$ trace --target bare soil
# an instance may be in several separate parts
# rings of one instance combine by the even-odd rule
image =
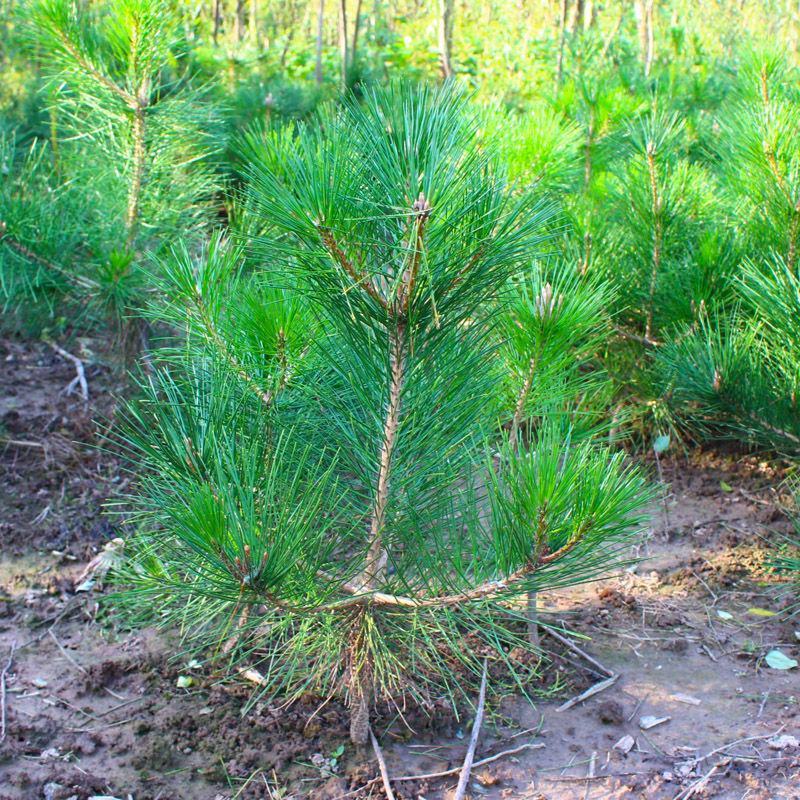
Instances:
[[[365,761],[348,745],[345,709],[331,702],[308,721],[321,702],[312,696],[288,708],[263,703],[241,716],[252,687],[176,657],[180,644],[165,633],[121,630],[102,617],[94,594],[74,591],[82,569],[107,541],[124,533],[101,506],[125,491],[126,479],[115,454],[98,449],[106,419],[113,419],[116,382],[110,369],[91,365],[91,343],[85,343],[91,403],[87,411],[79,395],[61,393],[75,375],[73,365],[45,346],[2,341],[0,349],[0,671],[4,670],[5,739],[0,745],[0,800],[64,800],[106,796],[139,800],[266,798],[325,800],[385,797],[374,760]],[[557,706],[605,677],[604,672],[546,635],[542,641],[551,652],[550,680],[533,705],[514,695],[487,711],[476,759],[527,746],[473,771],[471,797],[546,799],[599,798],[791,800],[800,796],[800,670],[772,670],[763,658],[773,648],[800,659],[800,621],[789,614],[797,596],[769,564],[790,528],[782,511],[781,469],[753,457],[695,451],[664,460],[666,503],[655,504],[652,531],[637,547],[638,565],[602,582],[540,597],[544,618],[587,637],[577,644],[619,678],[609,688],[562,712]],[[455,769],[462,762],[471,730],[471,712],[456,714],[443,708],[433,719],[411,716],[411,731],[389,715],[375,724],[393,778]],[[458,777],[395,781],[397,798],[447,798]],[[641,726],[643,716],[667,720],[645,731]],[[178,676],[192,676],[190,688],[177,688]],[[626,737],[627,752],[613,746]]]

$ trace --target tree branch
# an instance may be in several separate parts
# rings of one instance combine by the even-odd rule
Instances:
[[[95,282],[83,276],[74,274],[62,266],[36,253],[7,233],[7,225],[4,220],[0,220],[0,243],[4,243],[12,250],[22,257],[61,275],[80,288],[93,290],[98,288]]]
[[[378,292],[369,276],[358,271],[350,261],[339,245],[330,229],[319,224],[318,229],[325,248],[337,264],[344,270],[354,283],[364,289],[370,297],[386,309],[389,304]]]

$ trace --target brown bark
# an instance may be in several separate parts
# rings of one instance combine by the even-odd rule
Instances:
[[[145,106],[139,100],[133,110],[132,137],[132,175],[128,193],[126,217],[127,245],[130,250],[133,246],[135,239],[139,215],[140,198],[144,175],[146,151],[145,146]]]
[[[451,56],[452,46],[452,37],[454,4],[453,0],[440,0],[440,8],[438,38],[440,57],[441,70],[444,79],[449,79],[453,77],[454,73]]]
[[[322,85],[323,81],[323,66],[322,62],[324,27],[324,8],[325,0],[319,0],[318,8],[317,21],[316,54],[315,75],[315,79],[318,86]]]
[[[360,608],[355,615],[348,656],[347,688],[350,719],[349,730],[351,741],[362,748],[369,742],[370,724],[370,715],[373,691],[371,670],[365,644],[364,617],[369,612]]]
[[[349,63],[348,68],[352,71],[353,66],[356,64],[358,43],[360,31],[362,4],[362,0],[357,0],[357,4],[353,21],[353,32],[349,55]]]
[[[234,25],[234,33],[237,42],[241,42],[244,38],[245,24],[245,0],[236,0],[235,18]]]
[[[655,0],[636,0],[635,8],[642,61],[644,70],[645,76],[649,76],[654,55],[654,33],[653,26],[654,4]]]
[[[663,231],[662,226],[662,204],[659,192],[657,165],[655,159],[655,147],[649,142],[647,149],[647,162],[651,193],[652,212],[654,217],[653,244],[651,259],[651,271],[649,291],[649,300],[646,319],[645,338],[651,340],[653,320],[655,293],[661,260]]]
[[[259,9],[258,0],[250,0],[250,6],[248,23],[249,33],[252,40],[257,44],[259,40],[258,29],[258,11]]]
[[[349,50],[348,35],[347,5],[346,0],[340,0],[339,31],[340,61],[341,59],[341,78],[342,86],[345,90],[348,85]]]
[[[561,0],[560,6],[559,29],[559,45],[556,68],[555,91],[557,92],[561,84],[563,73],[563,63],[566,38],[567,26],[568,0]]]
[[[222,19],[222,0],[214,0],[213,9],[213,32],[212,36],[215,46],[218,42],[218,38],[221,27]]]

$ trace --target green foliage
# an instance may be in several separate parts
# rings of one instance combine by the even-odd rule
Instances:
[[[127,0],[104,8],[80,11],[64,0],[46,0],[27,9],[26,28],[32,46],[49,54],[51,141],[49,152],[36,158],[37,178],[59,202],[42,202],[44,197],[35,198],[24,220],[16,222],[13,202],[2,210],[6,238],[2,265],[6,300],[15,309],[22,309],[19,285],[32,285],[29,273],[50,271],[60,277],[48,279],[50,306],[54,308],[53,292],[59,285],[65,289],[58,304],[75,303],[90,310],[92,318],[108,318],[124,338],[130,338],[128,317],[143,307],[143,250],[157,251],[162,243],[178,232],[188,238],[201,232],[215,183],[202,162],[208,152],[210,142],[201,129],[206,113],[201,111],[196,90],[188,89],[177,69],[173,18],[168,6],[158,0]]]
[[[458,694],[468,688],[464,673],[478,674],[478,648],[463,647],[472,638],[521,679],[528,668],[508,661],[509,647],[528,647],[517,599],[531,591],[590,579],[607,570],[617,548],[639,524],[644,491],[639,473],[584,436],[573,444],[568,403],[589,385],[568,362],[586,360],[604,327],[597,310],[611,295],[599,281],[582,282],[562,267],[517,277],[541,242],[550,211],[529,194],[511,194],[490,150],[475,146],[478,120],[457,88],[417,89],[394,85],[290,132],[251,134],[245,144],[251,210],[271,221],[267,235],[244,244],[271,268],[244,269],[240,250],[217,239],[200,259],[178,250],[161,271],[168,319],[189,331],[184,353],[175,352],[146,388],[149,398],[134,414],[132,448],[147,474],[136,497],[144,527],[140,566],[131,574],[140,591],[166,597],[193,633],[225,640],[233,619],[249,608],[238,631],[251,636],[270,691],[340,693],[350,703],[353,739],[364,742],[372,704],[408,695],[428,705],[435,691]],[[501,443],[498,459],[491,457],[504,409],[502,386],[520,375],[504,375],[533,351],[544,359],[524,414],[540,420],[526,445]]]

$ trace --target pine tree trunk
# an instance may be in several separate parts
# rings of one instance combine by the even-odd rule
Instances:
[[[559,46],[557,59],[555,83],[555,91],[557,92],[561,84],[563,72],[563,63],[566,35],[566,28],[568,5],[568,0],[561,0],[560,8],[559,27]]]
[[[221,26],[222,8],[222,0],[214,0],[213,7],[213,33],[212,37],[215,45],[218,43],[218,39]]]
[[[248,24],[249,30],[249,34],[254,43],[258,45],[258,0],[250,0],[250,6]]]
[[[128,190],[126,217],[127,243],[128,249],[132,249],[134,245],[139,214],[140,198],[144,175],[146,154],[145,143],[145,108],[140,102],[133,110],[133,120],[131,132],[132,140],[131,163],[131,178]]]
[[[439,33],[439,46],[441,69],[444,79],[452,78],[454,73],[453,70],[451,56],[454,0],[440,0]]]
[[[339,36],[341,67],[341,80],[343,89],[348,88],[348,75],[349,53],[347,11],[346,0],[340,0]]]
[[[322,64],[324,29],[324,0],[319,0],[317,20],[316,54],[315,75],[315,79],[318,86],[321,86],[323,82],[323,62]]]
[[[650,143],[647,149],[647,158],[653,218],[653,243],[651,259],[651,272],[649,290],[649,295],[645,331],[645,338],[649,340],[652,336],[656,288],[661,264],[663,231],[662,222],[662,202],[659,187],[655,147]]]
[[[583,11],[583,28],[584,32],[589,32],[594,25],[595,21],[595,9],[593,0],[585,0]]]
[[[362,608],[356,614],[351,635],[348,656],[348,705],[350,714],[349,729],[351,741],[360,747],[365,746],[369,740],[371,702],[374,691],[368,656],[364,649],[365,642],[364,617],[367,612]]]
[[[244,38],[245,22],[245,0],[237,0],[236,4],[235,19],[235,37],[237,42],[241,42]]]
[[[356,62],[357,56],[357,50],[360,31],[361,14],[362,6],[362,0],[358,0],[356,7],[353,23],[353,31],[352,42],[349,54],[349,64],[348,66],[351,71]]]
[[[645,76],[649,77],[654,53],[654,39],[653,22],[654,0],[636,0],[635,8],[642,61]]]

